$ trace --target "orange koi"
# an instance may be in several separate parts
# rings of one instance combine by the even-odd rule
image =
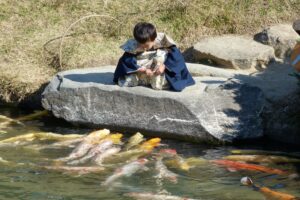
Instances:
[[[243,162],[234,161],[226,160],[212,160],[211,162],[215,164],[239,170],[259,171],[262,172],[272,174],[276,174],[280,175],[287,174],[287,172],[279,169],[275,169],[259,165],[243,163]]]
[[[241,183],[244,185],[248,186],[252,186],[254,189],[259,191],[266,199],[267,200],[300,200],[300,198],[289,194],[272,190],[270,188],[266,187],[260,187],[254,184],[250,177],[244,177],[241,179]]]

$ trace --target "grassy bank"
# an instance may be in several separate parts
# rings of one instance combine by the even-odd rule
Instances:
[[[252,34],[263,26],[283,22],[291,22],[300,16],[300,6],[297,0],[184,0],[156,0],[152,1],[142,0],[137,1],[121,0],[100,0],[82,1],[76,0],[72,1],[64,0],[33,0],[29,1],[11,0],[0,0],[0,85],[0,99],[6,102],[20,102],[29,95],[35,92],[58,71],[74,68],[108,64],[115,64],[122,52],[118,48],[120,44],[130,37],[134,24],[140,21],[149,21],[157,25],[158,30],[167,33],[175,39],[182,50],[188,48],[203,35],[213,35],[230,33],[237,34]],[[114,17],[117,21],[107,18],[90,18],[75,25],[65,39],[63,50],[62,69],[58,65],[59,38],[70,24],[81,17],[90,14],[104,14]]]

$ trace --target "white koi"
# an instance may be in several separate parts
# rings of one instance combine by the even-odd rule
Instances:
[[[160,158],[157,158],[157,160],[155,164],[155,167],[158,172],[159,173],[155,176],[160,179],[164,179],[168,180],[173,183],[177,183],[177,177],[178,175],[174,173],[169,170],[168,169],[163,163],[162,161],[162,157],[158,157]]]
[[[98,173],[103,171],[106,169],[103,167],[98,167],[100,166],[94,167],[76,166],[46,166],[43,168],[50,170],[61,171],[65,173],[75,173],[79,175],[82,175],[92,173]]]
[[[94,147],[90,148],[86,155],[85,155],[81,158],[77,160],[74,160],[70,162],[68,162],[68,164],[73,165],[81,164],[86,162],[92,158],[97,155],[101,155],[103,152],[113,146],[113,141],[109,140],[104,140],[103,142],[99,144]]]
[[[197,200],[195,199],[194,199],[182,197],[170,195],[161,194],[147,193],[139,193],[131,192],[133,193],[128,193],[124,195],[130,197],[131,197],[137,200]]]
[[[111,184],[118,179],[125,176],[128,177],[140,170],[142,169],[146,170],[145,165],[148,161],[147,159],[143,158],[142,158],[135,161],[125,165],[123,167],[116,169],[115,173],[107,178],[105,182],[101,185],[107,186]]]
[[[102,165],[103,161],[107,158],[111,156],[116,154],[121,151],[121,148],[119,147],[112,147],[112,148],[105,150],[102,154],[96,155],[96,157],[92,160],[98,165]]]

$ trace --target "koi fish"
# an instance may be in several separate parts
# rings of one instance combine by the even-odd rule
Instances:
[[[107,158],[112,156],[121,151],[121,148],[119,147],[113,147],[111,148],[106,150],[102,153],[98,155],[96,155],[96,157],[92,160],[98,165],[102,165],[103,161]]]
[[[43,168],[50,170],[61,171],[65,173],[75,173],[81,175],[92,173],[97,173],[102,172],[106,169],[103,167],[98,167],[100,166],[95,167],[75,166],[44,166]]]
[[[197,200],[195,199],[188,198],[175,196],[169,195],[160,194],[148,193],[137,193],[134,192],[130,193],[124,194],[124,196],[131,197],[137,200]]]
[[[81,157],[85,155],[94,145],[90,143],[83,141],[69,154],[69,156],[61,158],[56,159],[56,161],[58,161],[67,162]]]
[[[138,148],[143,150],[150,151],[151,151],[160,144],[161,140],[160,138],[154,138],[150,139],[141,144]]]
[[[8,128],[8,126],[12,124],[15,124],[23,126],[25,125],[21,122],[17,120],[7,117],[3,115],[0,115],[0,120],[2,120],[2,122],[0,122],[0,128],[3,129]]]
[[[289,157],[300,158],[300,152],[291,153],[276,151],[257,150],[247,150],[241,149],[243,150],[237,149],[235,150],[233,150],[229,151],[233,154],[244,155],[272,155],[285,156]]]
[[[38,111],[28,115],[20,117],[15,120],[19,121],[27,121],[35,119],[40,117],[45,116],[49,114],[47,110],[42,110],[44,111]]]
[[[152,150],[156,147],[160,145],[161,138],[153,138],[144,142],[140,145],[130,150],[118,153],[113,156],[112,156],[109,158],[105,159],[105,163],[118,163],[128,161],[135,160],[152,152]]]
[[[138,159],[139,158],[148,154],[149,154],[149,152],[141,149],[132,149],[132,150],[121,152],[118,153],[110,157],[107,158],[102,162],[112,164],[126,162]]]
[[[67,162],[81,157],[85,155],[90,149],[94,147],[94,143],[98,142],[102,140],[106,137],[109,136],[110,131],[106,129],[104,129],[102,130],[93,132],[86,136],[78,146],[71,152],[69,156],[57,159],[56,161],[60,161]]]
[[[231,156],[226,156],[222,158],[224,159],[234,161],[252,162],[257,163],[291,163],[300,162],[300,159],[295,159],[282,156],[274,156],[256,155],[229,155]]]
[[[208,160],[201,158],[195,157],[191,157],[186,159],[185,160],[185,161],[188,165],[192,167],[206,164],[207,162],[208,164]]]
[[[73,139],[68,140],[60,141],[50,144],[39,147],[38,150],[46,149],[57,148],[68,147],[72,147],[74,148],[76,144],[80,143],[81,141],[82,143],[83,137],[79,138]]]
[[[130,138],[128,141],[126,146],[125,147],[126,150],[128,150],[136,146],[144,140],[144,137],[141,133],[137,132],[136,134],[131,137]]]
[[[256,190],[257,190],[262,194],[263,194],[266,199],[267,200],[300,200],[300,198],[289,194],[272,190],[270,188],[266,187],[260,187],[255,185],[252,180],[248,177],[243,177],[241,180],[242,185],[251,186]]]
[[[178,175],[172,172],[164,165],[162,161],[162,157],[158,157],[160,158],[157,158],[157,160],[155,164],[155,168],[158,172],[158,173],[155,177],[160,179],[164,179],[168,180],[173,183],[177,183],[177,177]]]
[[[161,149],[158,154],[159,156],[164,157],[172,157],[177,156],[177,151],[174,149]]]
[[[230,169],[245,170],[254,171],[258,171],[271,174],[276,174],[280,175],[287,174],[287,172],[282,170],[276,169],[271,168],[263,166],[253,164],[249,164],[241,162],[236,161],[224,160],[213,160],[209,162],[211,162],[218,165],[224,166]]]
[[[85,142],[89,142],[91,143],[100,141],[104,138],[110,134],[110,130],[106,129],[104,129],[100,130],[94,131],[88,134],[84,139]]]
[[[112,147],[113,143],[113,141],[109,140],[107,140],[91,148],[88,153],[81,158],[77,160],[74,160],[70,162],[68,162],[68,164],[73,165],[81,164],[86,162],[97,155],[98,154],[100,155],[105,151],[111,147]]]
[[[15,145],[25,145],[29,143],[30,142],[34,141],[36,139],[36,135],[32,133],[28,133],[30,134],[26,134],[13,137],[6,139],[0,141],[0,146]]]
[[[35,133],[30,133],[13,137],[5,139],[0,141],[0,143],[3,146],[11,144],[20,145],[25,145],[35,140],[43,141],[44,140],[56,140],[60,141],[73,139],[76,138],[81,138],[82,136],[83,135],[72,134],[68,135],[54,134],[56,133],[46,132],[37,132]]]
[[[108,177],[102,185],[107,186],[111,184],[118,179],[125,176],[128,177],[140,170],[146,170],[145,164],[149,161],[148,160],[144,158],[142,158],[135,161],[125,165],[122,167],[115,170],[114,174]]]
[[[170,167],[175,168],[176,168],[186,171],[188,171],[193,167],[188,164],[190,163],[187,163],[185,159],[178,155],[176,155],[174,159],[172,159],[165,161],[165,164]]]

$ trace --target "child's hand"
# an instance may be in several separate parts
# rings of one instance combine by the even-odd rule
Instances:
[[[165,69],[166,68],[164,64],[160,64],[160,65],[155,72],[156,75],[162,75],[160,74],[164,73]]]
[[[146,69],[145,74],[146,72],[146,75],[151,77],[152,75],[153,77],[154,73],[151,69]]]
[[[137,71],[140,72],[145,72],[146,70],[146,68],[144,67],[139,68]]]

